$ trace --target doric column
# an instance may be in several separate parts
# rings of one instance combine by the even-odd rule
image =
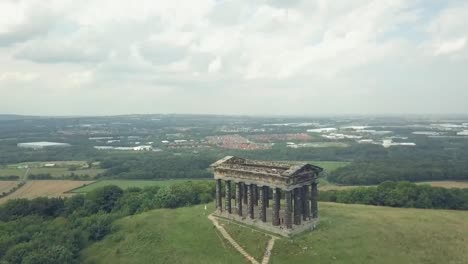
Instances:
[[[272,225],[275,226],[279,226],[280,224],[279,212],[280,210],[280,189],[278,188],[273,188],[273,199],[272,218]]]
[[[248,200],[247,194],[248,192],[248,185],[247,185],[244,183],[242,184],[243,188],[242,192],[243,196],[243,203],[246,204],[247,204]]]
[[[263,186],[259,187],[259,200],[258,204],[259,212],[259,217],[262,222],[266,222],[266,205],[265,201],[266,195],[266,186]]]
[[[308,196],[308,192],[309,188],[308,185],[306,185],[302,187],[302,197],[303,206],[302,204],[303,214],[303,220],[305,221],[309,219],[310,217],[310,208]]]
[[[284,191],[286,203],[285,214],[285,222],[286,228],[291,229],[292,227],[292,196],[291,191]]]
[[[265,195],[265,203],[267,208],[269,208],[270,191],[270,189],[268,186],[264,186],[265,190],[266,188]]]
[[[221,212],[222,210],[222,203],[221,184],[221,179],[217,179],[216,182],[216,206],[218,211]]]
[[[301,191],[301,187],[294,189],[294,223],[295,225],[299,225],[301,224],[302,214],[302,210]]]
[[[242,216],[242,183],[240,182],[238,183],[236,183],[236,191],[235,196],[237,210],[237,214],[240,216]]]
[[[225,208],[226,210],[230,215],[231,211],[231,182],[232,181],[229,180],[225,181]]]
[[[253,191],[254,185],[250,184],[248,185],[247,186],[247,198],[248,196],[247,202],[248,210],[248,214],[251,219],[254,219],[254,206],[253,195]]]
[[[313,184],[312,182],[311,195],[311,212],[313,219],[318,218],[318,191],[317,184],[315,181]]]
[[[258,206],[258,196],[259,198],[258,192],[259,194],[258,189],[258,187],[255,183],[253,186],[253,197],[254,205],[257,206]]]

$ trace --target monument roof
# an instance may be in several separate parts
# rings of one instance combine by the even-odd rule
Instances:
[[[251,173],[268,175],[272,176],[285,177],[293,176],[299,172],[305,169],[317,172],[318,173],[324,170],[320,167],[306,163],[300,162],[271,161],[263,161],[247,159],[237,157],[233,156],[227,156],[222,159],[210,165],[210,167],[217,169],[221,169],[234,171],[241,172],[247,172]]]

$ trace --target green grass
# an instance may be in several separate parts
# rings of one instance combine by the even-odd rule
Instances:
[[[321,223],[315,231],[301,234],[290,239],[284,238],[277,240],[272,253],[271,264],[283,263],[400,263],[468,263],[468,212],[461,211],[410,209],[327,203],[320,203]],[[247,263],[231,246],[221,240],[218,233],[204,214],[203,205],[170,210],[166,209],[156,210],[125,218],[117,221],[117,230],[102,241],[92,245],[83,252],[82,257],[86,263]],[[236,231],[237,227],[226,227],[251,254],[259,255],[260,249],[255,250],[255,243],[263,243],[260,233],[251,232],[250,228]],[[208,211],[214,210],[211,203]]]
[[[109,185],[115,185],[123,189],[126,189],[130,187],[137,187],[141,188],[149,186],[168,186],[176,183],[181,182],[189,181],[189,179],[173,179],[169,180],[102,180],[78,189],[77,189],[72,192],[79,193],[86,193],[91,191],[97,188]]]
[[[39,174],[49,174],[53,177],[59,178],[63,176],[70,176],[72,173],[76,175],[88,175],[94,177],[98,174],[102,173],[106,170],[94,167],[88,168],[88,165],[86,161],[75,161],[58,161],[36,162],[27,162],[5,165],[7,166],[0,166],[0,177],[5,176],[9,176],[16,175],[14,176],[24,177],[29,168],[28,175]],[[51,163],[56,165],[53,167],[45,167],[45,164],[49,164]],[[74,170],[70,170],[70,168],[74,168]]]
[[[234,239],[251,255],[258,260],[262,260],[268,242],[271,238],[271,236],[255,229],[239,225],[234,222],[225,220],[219,220],[220,224],[222,224],[226,230],[231,236]]]
[[[87,166],[87,162],[85,161],[81,161],[74,160],[70,161],[56,161],[36,162],[25,162],[7,165],[7,167],[12,168],[16,168],[20,166],[27,166],[31,168],[34,167],[41,167],[45,165],[45,164],[54,163],[56,167],[78,166],[83,166],[81,167]]]
[[[299,235],[291,240],[285,239],[279,240],[272,253],[272,263],[302,263],[306,260],[311,263],[464,263],[468,263],[468,240],[466,234],[468,234],[468,212],[460,211],[409,209],[327,203],[321,203],[321,222],[318,229],[312,233]]]
[[[331,172],[341,167],[343,167],[348,165],[352,162],[338,161],[310,161],[311,164],[314,165],[321,167],[326,171],[329,172]]]
[[[206,213],[202,205],[177,209],[165,209],[155,210],[119,220],[116,225],[117,231],[107,237],[102,241],[94,244],[82,252],[82,263],[89,263],[185,263],[201,263],[205,264],[216,263],[245,263],[243,257],[233,249],[229,243],[224,241],[211,222],[207,218],[206,214],[214,209],[211,204]]]
[[[104,169],[90,168],[92,169],[78,169],[71,171],[67,168],[30,168],[28,174],[28,175],[39,174],[49,174],[53,177],[70,176],[72,173],[76,175],[88,175],[95,178],[96,175],[105,171]],[[27,169],[7,168],[0,168],[0,176],[8,176],[15,175],[21,177],[25,175]]]

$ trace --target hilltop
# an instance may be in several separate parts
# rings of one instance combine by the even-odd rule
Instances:
[[[272,252],[271,263],[468,263],[468,212],[460,211],[394,208],[359,205],[349,205],[330,203],[320,203],[321,223],[315,232],[301,234],[290,239],[282,238],[278,240]],[[124,218],[116,222],[114,232],[102,241],[94,244],[83,252],[82,258],[85,263],[154,263],[155,259],[160,263],[247,263],[233,247],[223,239],[207,218],[207,214],[215,209],[209,203],[208,210],[204,211],[204,205],[174,209],[159,209]],[[255,256],[260,256],[267,240],[264,234],[255,230],[223,222],[226,230],[250,253]]]

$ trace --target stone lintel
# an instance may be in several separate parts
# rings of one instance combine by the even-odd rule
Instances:
[[[215,174],[215,179],[219,179],[227,181],[231,181],[237,183],[241,182],[247,185],[256,185],[260,187],[261,186],[267,186],[271,188],[278,188],[282,190],[289,191],[291,191],[299,187],[300,187],[313,184],[316,180],[317,179],[313,179],[311,180],[306,182],[302,182],[298,184],[291,185],[272,183],[262,182],[260,179],[259,181],[250,179],[251,178],[241,179],[236,177],[226,176],[220,176]]]

